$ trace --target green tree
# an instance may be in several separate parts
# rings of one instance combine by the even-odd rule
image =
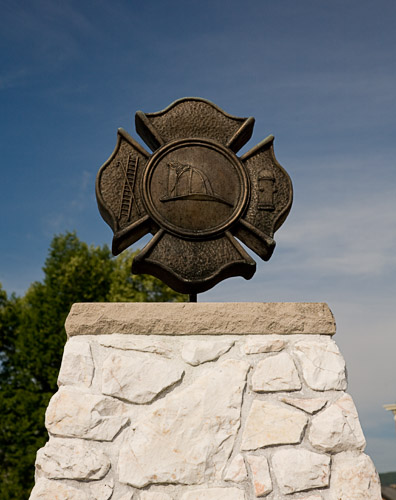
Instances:
[[[38,449],[44,445],[48,438],[44,425],[44,414],[50,398],[57,389],[57,378],[66,337],[64,323],[72,304],[76,302],[125,301],[182,301],[187,298],[173,291],[157,279],[146,275],[132,276],[130,270],[134,253],[126,251],[114,260],[107,246],[90,246],[79,240],[74,232],[53,237],[44,267],[44,280],[31,285],[24,297],[8,296],[0,285],[0,406],[1,410],[0,433],[0,500],[20,500],[27,499],[33,484],[35,455]]]

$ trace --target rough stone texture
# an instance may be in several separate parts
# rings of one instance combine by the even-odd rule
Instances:
[[[245,496],[243,490],[236,488],[208,488],[206,489],[199,489],[188,492],[181,496],[181,500],[245,500]]]
[[[247,479],[247,472],[246,467],[243,456],[241,454],[237,454],[231,462],[226,471],[224,475],[224,481],[230,481],[238,483],[242,482]]]
[[[91,385],[94,373],[94,365],[92,357],[91,348],[90,344],[79,339],[72,339],[75,341],[67,342],[64,350],[60,372],[58,378],[58,385],[70,385],[90,387]]]
[[[371,460],[367,455],[350,452],[344,452],[334,456],[332,463],[331,485],[329,500],[337,500],[341,499],[354,500],[381,500],[381,489],[378,475]]]
[[[169,358],[172,354],[172,350],[169,346],[169,342],[161,336],[149,335],[151,336],[131,336],[120,334],[111,334],[105,335],[105,334],[97,337],[97,342],[104,347],[109,347],[116,349],[128,351],[128,350],[142,352],[146,352],[160,355]]]
[[[165,493],[161,492],[155,492],[143,491],[140,496],[140,500],[173,500],[171,496]]]
[[[345,390],[347,384],[345,370],[345,363],[334,341],[325,342],[305,341],[300,341],[295,346],[295,353],[299,359],[301,364],[304,378],[310,388],[319,391],[332,390]]]
[[[126,416],[122,416],[124,412],[124,407],[122,403],[112,398],[83,393],[66,387],[61,387],[57,393],[52,397],[46,412],[45,424],[50,434],[66,437],[73,437],[96,440],[107,441],[111,441],[124,425],[128,424],[129,418]]]
[[[315,453],[302,449],[282,449],[275,452],[272,459],[273,468],[277,481],[282,493],[286,494],[290,494],[311,489],[324,487],[329,484],[330,472],[330,457],[326,455]],[[351,500],[347,497],[339,497],[343,500]]]
[[[307,497],[301,497],[295,499],[297,500],[323,500],[323,497],[320,495],[318,495],[314,494],[316,495],[311,495]]]
[[[279,352],[285,347],[286,343],[284,340],[275,338],[265,339],[255,337],[247,338],[243,348],[245,354],[254,354],[275,352]]]
[[[139,335],[145,334],[176,335],[213,334],[235,334],[239,335],[254,334],[322,334],[333,335],[335,331],[335,320],[326,303],[155,303],[79,303],[73,305],[65,324],[67,336],[94,334],[125,333]]]
[[[90,493],[94,500],[109,500],[113,494],[114,486],[114,482],[112,479],[110,480],[94,483],[90,485]]]
[[[331,336],[335,329],[331,313],[325,304],[81,304],[74,307],[69,319],[71,327],[59,379],[60,388],[49,404],[46,419],[51,441],[37,455],[36,485],[30,500],[252,500],[263,497],[274,500],[380,500],[378,480],[371,461],[362,452],[364,441],[351,398],[343,393],[346,383],[344,362]],[[82,325],[75,324],[80,316]]]
[[[359,421],[356,409],[352,399],[348,394],[344,395],[318,415],[313,418],[308,436],[311,443],[315,448],[321,451],[335,453],[350,450],[355,450],[363,451],[366,443]]]
[[[38,451],[36,461],[36,469],[38,473],[43,473],[48,479],[76,479],[88,481],[102,479],[107,473],[110,468],[110,462],[107,456],[102,452],[92,447],[88,441],[76,440],[56,439],[52,438],[43,448]]]
[[[183,369],[175,365],[173,361],[160,359],[157,355],[149,354],[132,353],[125,355],[112,353],[103,363],[102,382],[102,393],[108,395],[117,397],[131,402],[140,404],[150,402],[160,393],[180,380],[184,373]]]
[[[234,345],[235,341],[233,340],[190,340],[185,342],[181,353],[183,360],[193,366],[196,366],[203,363],[217,359],[223,354],[230,350],[230,348]]]
[[[243,434],[241,448],[243,450],[253,450],[267,446],[282,444],[292,444],[299,443],[302,438],[304,430],[307,424],[308,420],[304,413],[298,410],[290,409],[284,405],[280,405],[269,401],[254,400],[248,416]]]
[[[308,398],[301,398],[283,397],[281,401],[300,409],[310,414],[314,414],[323,408],[327,404],[327,399],[321,398],[312,399]]]
[[[258,363],[252,377],[252,389],[257,392],[293,391],[301,389],[301,384],[297,370],[294,362],[290,355],[286,353],[281,353],[276,355],[268,357]]]
[[[58,481],[48,480],[44,478],[40,478],[33,489],[30,496],[30,500],[91,500],[87,494],[83,491]]]
[[[221,479],[221,475],[227,459],[231,452],[240,422],[240,410],[242,394],[246,381],[246,376],[249,366],[245,361],[227,360],[220,363],[217,369],[208,369],[186,389],[172,394],[153,404],[150,412],[130,430],[130,434],[121,449],[119,459],[119,477],[121,482],[137,487],[142,487],[154,483],[200,484],[209,479]]]
[[[256,497],[264,497],[272,491],[272,483],[267,459],[263,456],[247,455],[246,458],[251,470],[253,486]]]

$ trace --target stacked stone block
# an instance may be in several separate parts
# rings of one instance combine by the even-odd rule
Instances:
[[[365,441],[352,398],[345,391],[347,385],[344,360],[331,336],[336,332],[333,316],[325,304],[208,304],[75,304],[66,323],[68,337],[58,381],[60,389],[52,398],[46,413],[49,442],[36,455],[36,484],[30,500],[251,500],[259,498],[273,500],[381,500],[379,480],[370,458],[363,453]]]

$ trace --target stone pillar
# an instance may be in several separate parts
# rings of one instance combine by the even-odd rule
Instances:
[[[388,404],[384,405],[384,408],[389,411],[392,411],[395,422],[396,424],[396,404]]]
[[[345,392],[347,384],[344,361],[332,337],[335,332],[335,321],[327,305],[322,303],[168,303],[90,304],[73,305],[66,323],[68,337],[58,381],[59,390],[52,398],[46,413],[46,425],[50,438],[45,447],[37,452],[35,485],[30,500],[238,500],[251,500],[264,497],[269,500],[380,500],[380,486],[377,474],[369,457],[363,453],[365,441],[352,398]]]

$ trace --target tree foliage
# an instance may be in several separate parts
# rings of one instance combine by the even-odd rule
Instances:
[[[44,267],[44,280],[33,283],[23,297],[10,296],[0,287],[0,483],[0,500],[20,500],[27,499],[33,484],[35,454],[44,445],[48,438],[44,425],[44,414],[50,398],[57,389],[57,378],[66,337],[64,323],[71,306],[74,302],[131,301],[184,301],[185,297],[173,291],[157,279],[146,275],[132,276],[130,270],[134,252],[125,252],[116,259],[112,258],[107,246],[98,247],[90,246],[79,240],[74,232],[53,237]]]

